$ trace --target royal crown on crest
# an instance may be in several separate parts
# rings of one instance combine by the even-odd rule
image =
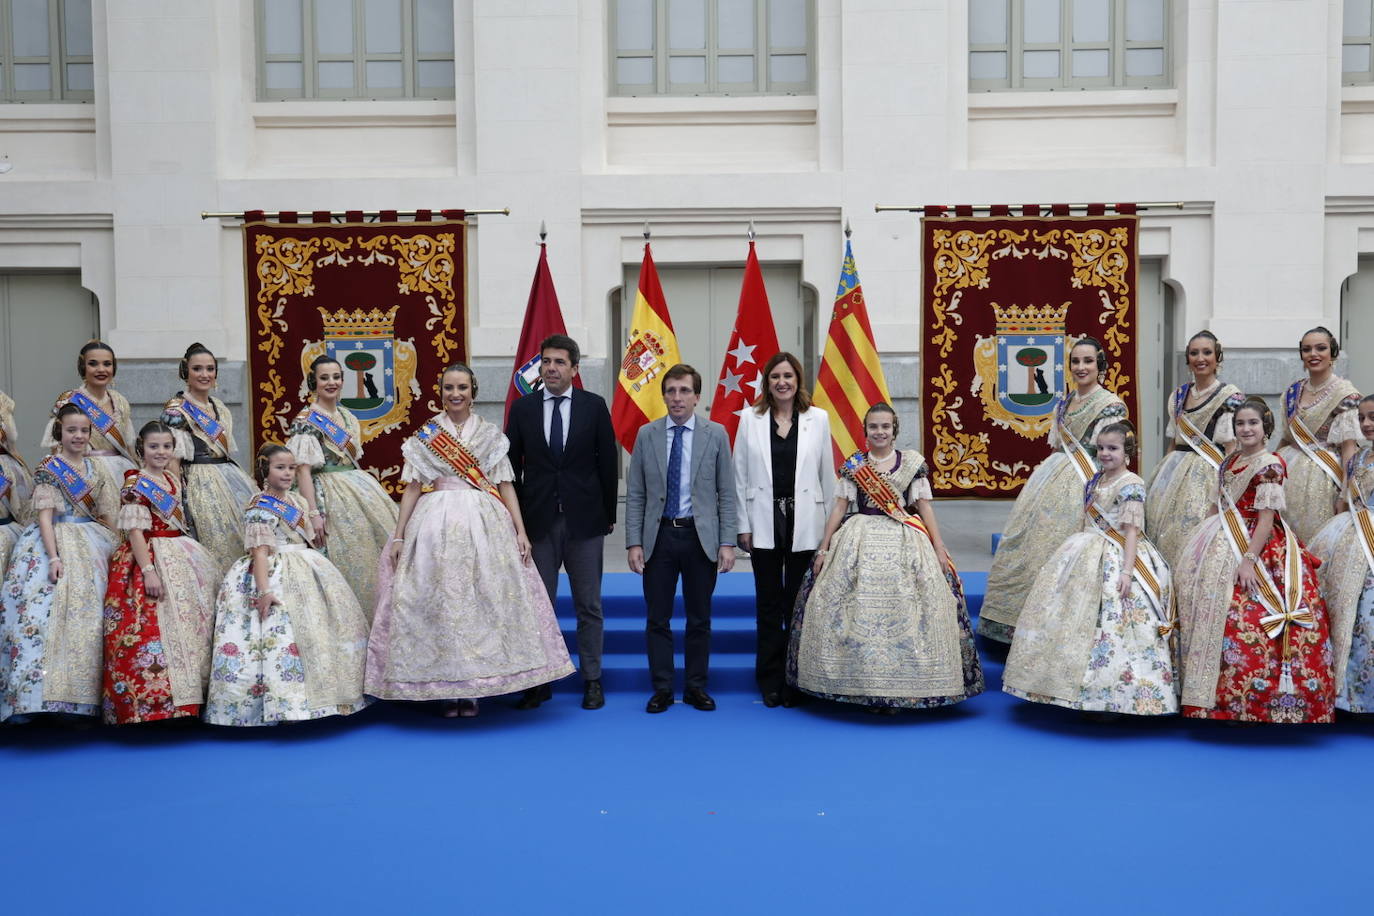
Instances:
[[[385,339],[393,337],[395,316],[399,309],[398,304],[385,313],[375,308],[369,312],[358,309],[351,312],[344,309],[331,313],[324,308],[317,308],[323,319],[323,331],[326,338],[343,339]]]
[[[1015,305],[1005,308],[993,302],[992,307],[995,315],[997,335],[1062,334],[1070,304],[1066,302],[1059,306],[1046,305],[1040,309],[1034,306],[1023,308]]]

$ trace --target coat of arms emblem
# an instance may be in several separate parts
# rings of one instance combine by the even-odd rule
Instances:
[[[997,331],[993,338],[979,338],[973,352],[975,376],[970,393],[981,397],[987,419],[998,426],[1010,429],[1029,439],[1039,438],[1047,432],[1051,423],[1056,396],[1065,387],[1066,320],[1070,305],[1034,307],[1003,306],[993,303]]]
[[[318,309],[323,321],[324,340],[308,342],[301,352],[301,363],[304,377],[314,359],[326,354],[340,363],[344,373],[344,390],[339,402],[359,419],[364,441],[410,423],[410,404],[421,395],[415,378],[418,356],[412,340],[397,340],[393,332],[398,305],[386,312],[374,308],[370,312]]]

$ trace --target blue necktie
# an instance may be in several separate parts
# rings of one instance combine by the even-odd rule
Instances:
[[[682,468],[682,433],[685,429],[685,425],[674,425],[672,429],[673,437],[667,469],[667,493],[665,507],[665,515],[670,518],[678,518],[680,511],[680,480]]]
[[[560,462],[563,454],[564,445],[563,422],[561,412],[561,404],[568,396],[557,396],[553,399],[553,411],[550,424],[549,446],[555,462]]]

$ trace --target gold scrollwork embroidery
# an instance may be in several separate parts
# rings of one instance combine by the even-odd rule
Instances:
[[[447,365],[450,354],[457,350],[457,342],[454,336],[457,332],[453,324],[458,312],[450,303],[447,308],[441,309],[434,296],[426,296],[426,302],[433,317],[426,320],[425,325],[426,330],[434,331],[435,327],[442,322],[438,333],[434,335],[433,342],[440,361]]]
[[[1131,262],[1126,253],[1130,235],[1127,226],[1116,226],[1106,230],[1094,228],[1081,231],[1064,230],[1062,241],[1073,249],[1072,267],[1073,273],[1072,283],[1075,288],[1107,287],[1121,296],[1128,296],[1130,292],[1128,277]]]
[[[455,235],[451,233],[439,233],[435,235],[418,234],[408,237],[396,235],[389,236],[392,248],[399,258],[400,279],[397,290],[405,295],[412,292],[427,293],[438,293],[443,297],[450,300],[454,297],[452,283],[455,273],[453,254],[455,247]]]
[[[930,417],[935,436],[934,446],[931,451],[932,483],[937,487],[967,489],[985,487],[1005,491],[1021,486],[1029,478],[1023,474],[1029,469],[1021,462],[1011,465],[993,461],[988,452],[988,437],[986,433],[964,433],[957,411],[964,401],[956,395],[957,383],[948,364],[941,363],[939,375],[929,378],[934,390]]]
[[[314,256],[319,250],[320,244],[318,239],[303,240],[294,238],[283,238],[275,240],[265,235],[258,235],[255,248],[258,258],[256,273],[259,280],[258,302],[266,302],[280,295],[293,295],[312,296],[314,291],[313,282]]]

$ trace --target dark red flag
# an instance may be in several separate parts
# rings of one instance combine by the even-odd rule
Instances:
[[[516,398],[543,388],[540,376],[541,353],[539,347],[543,340],[553,334],[566,334],[566,329],[548,263],[546,245],[541,241],[539,259],[532,283],[505,406],[505,418]],[[576,387],[583,387],[579,374],[572,379]]]

